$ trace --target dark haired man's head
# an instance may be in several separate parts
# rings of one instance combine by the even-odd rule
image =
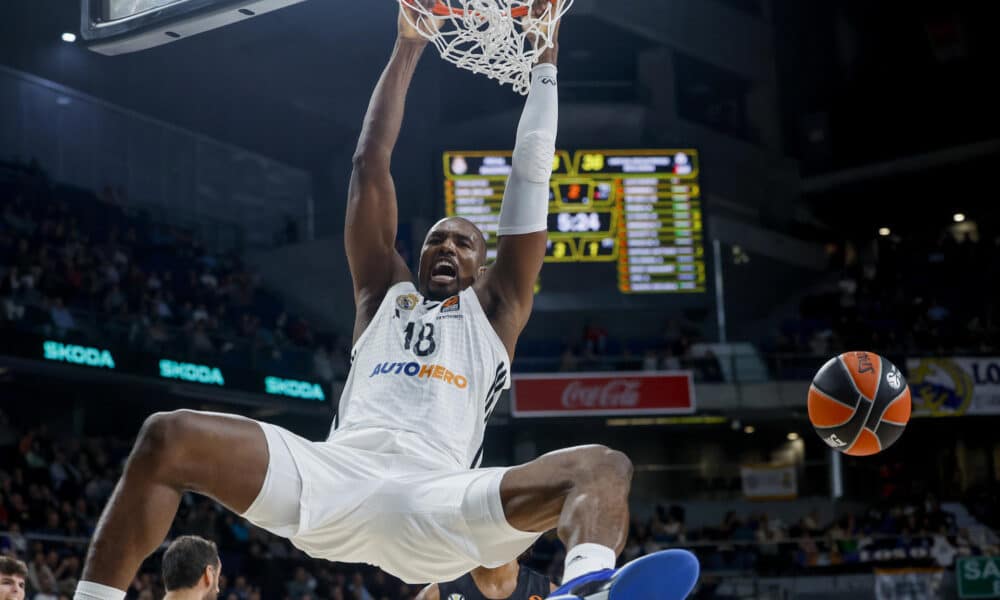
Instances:
[[[22,561],[6,556],[0,556],[0,600],[24,600],[26,592],[26,581],[28,573],[27,565]]]
[[[183,536],[174,540],[167,549],[162,560],[162,571],[164,584],[169,596],[173,593],[188,591],[199,592],[201,600],[215,600],[219,594],[219,581],[221,570],[221,563],[215,543],[197,536]]]

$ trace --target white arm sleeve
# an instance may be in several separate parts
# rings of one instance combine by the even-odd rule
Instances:
[[[554,157],[558,118],[558,102],[557,69],[553,64],[539,64],[532,71],[532,80],[527,99],[517,130],[517,137],[512,159],[512,170],[505,188],[499,220],[498,235],[519,235],[546,230],[549,198],[549,185]]]

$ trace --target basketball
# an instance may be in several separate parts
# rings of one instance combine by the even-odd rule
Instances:
[[[911,396],[906,380],[897,367],[885,358],[870,352],[857,351],[844,353],[829,360],[815,375],[808,393],[808,416],[820,438],[832,448],[852,456],[865,456],[875,454],[889,447],[900,437],[910,417],[911,411]]]

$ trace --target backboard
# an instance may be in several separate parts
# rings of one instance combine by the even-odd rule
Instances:
[[[129,53],[168,43],[206,31],[224,26],[298,3],[304,0],[81,0],[81,33],[89,49],[102,54],[113,55]]]

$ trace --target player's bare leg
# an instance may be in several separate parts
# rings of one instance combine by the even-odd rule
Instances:
[[[189,490],[212,497],[234,511],[243,513],[250,507],[265,482],[269,457],[266,438],[260,426],[245,418],[182,410],[169,413],[157,413],[147,419],[138,436],[123,473],[100,519],[86,558],[82,580],[121,590],[127,589],[143,560],[163,542],[175,517],[182,494]],[[83,595],[79,589],[75,598],[103,598],[103,595]]]
[[[542,532],[555,528],[568,550],[583,544],[596,544],[613,550],[615,557],[623,549],[626,542],[629,523],[628,499],[631,483],[632,465],[627,455],[597,444],[561,450],[547,454],[529,463],[510,470],[503,478],[500,491],[506,517],[511,526],[523,531]]]
[[[563,586],[553,592],[552,600],[679,600],[685,598],[696,582],[699,570],[696,558],[685,550],[666,550],[640,558],[615,571],[616,558],[626,543],[629,524],[628,498],[631,484],[632,464],[623,453],[596,445],[566,449],[547,454],[531,462],[508,471],[501,482],[500,491],[501,500],[509,525],[523,531],[540,532],[555,528],[567,549]]]

